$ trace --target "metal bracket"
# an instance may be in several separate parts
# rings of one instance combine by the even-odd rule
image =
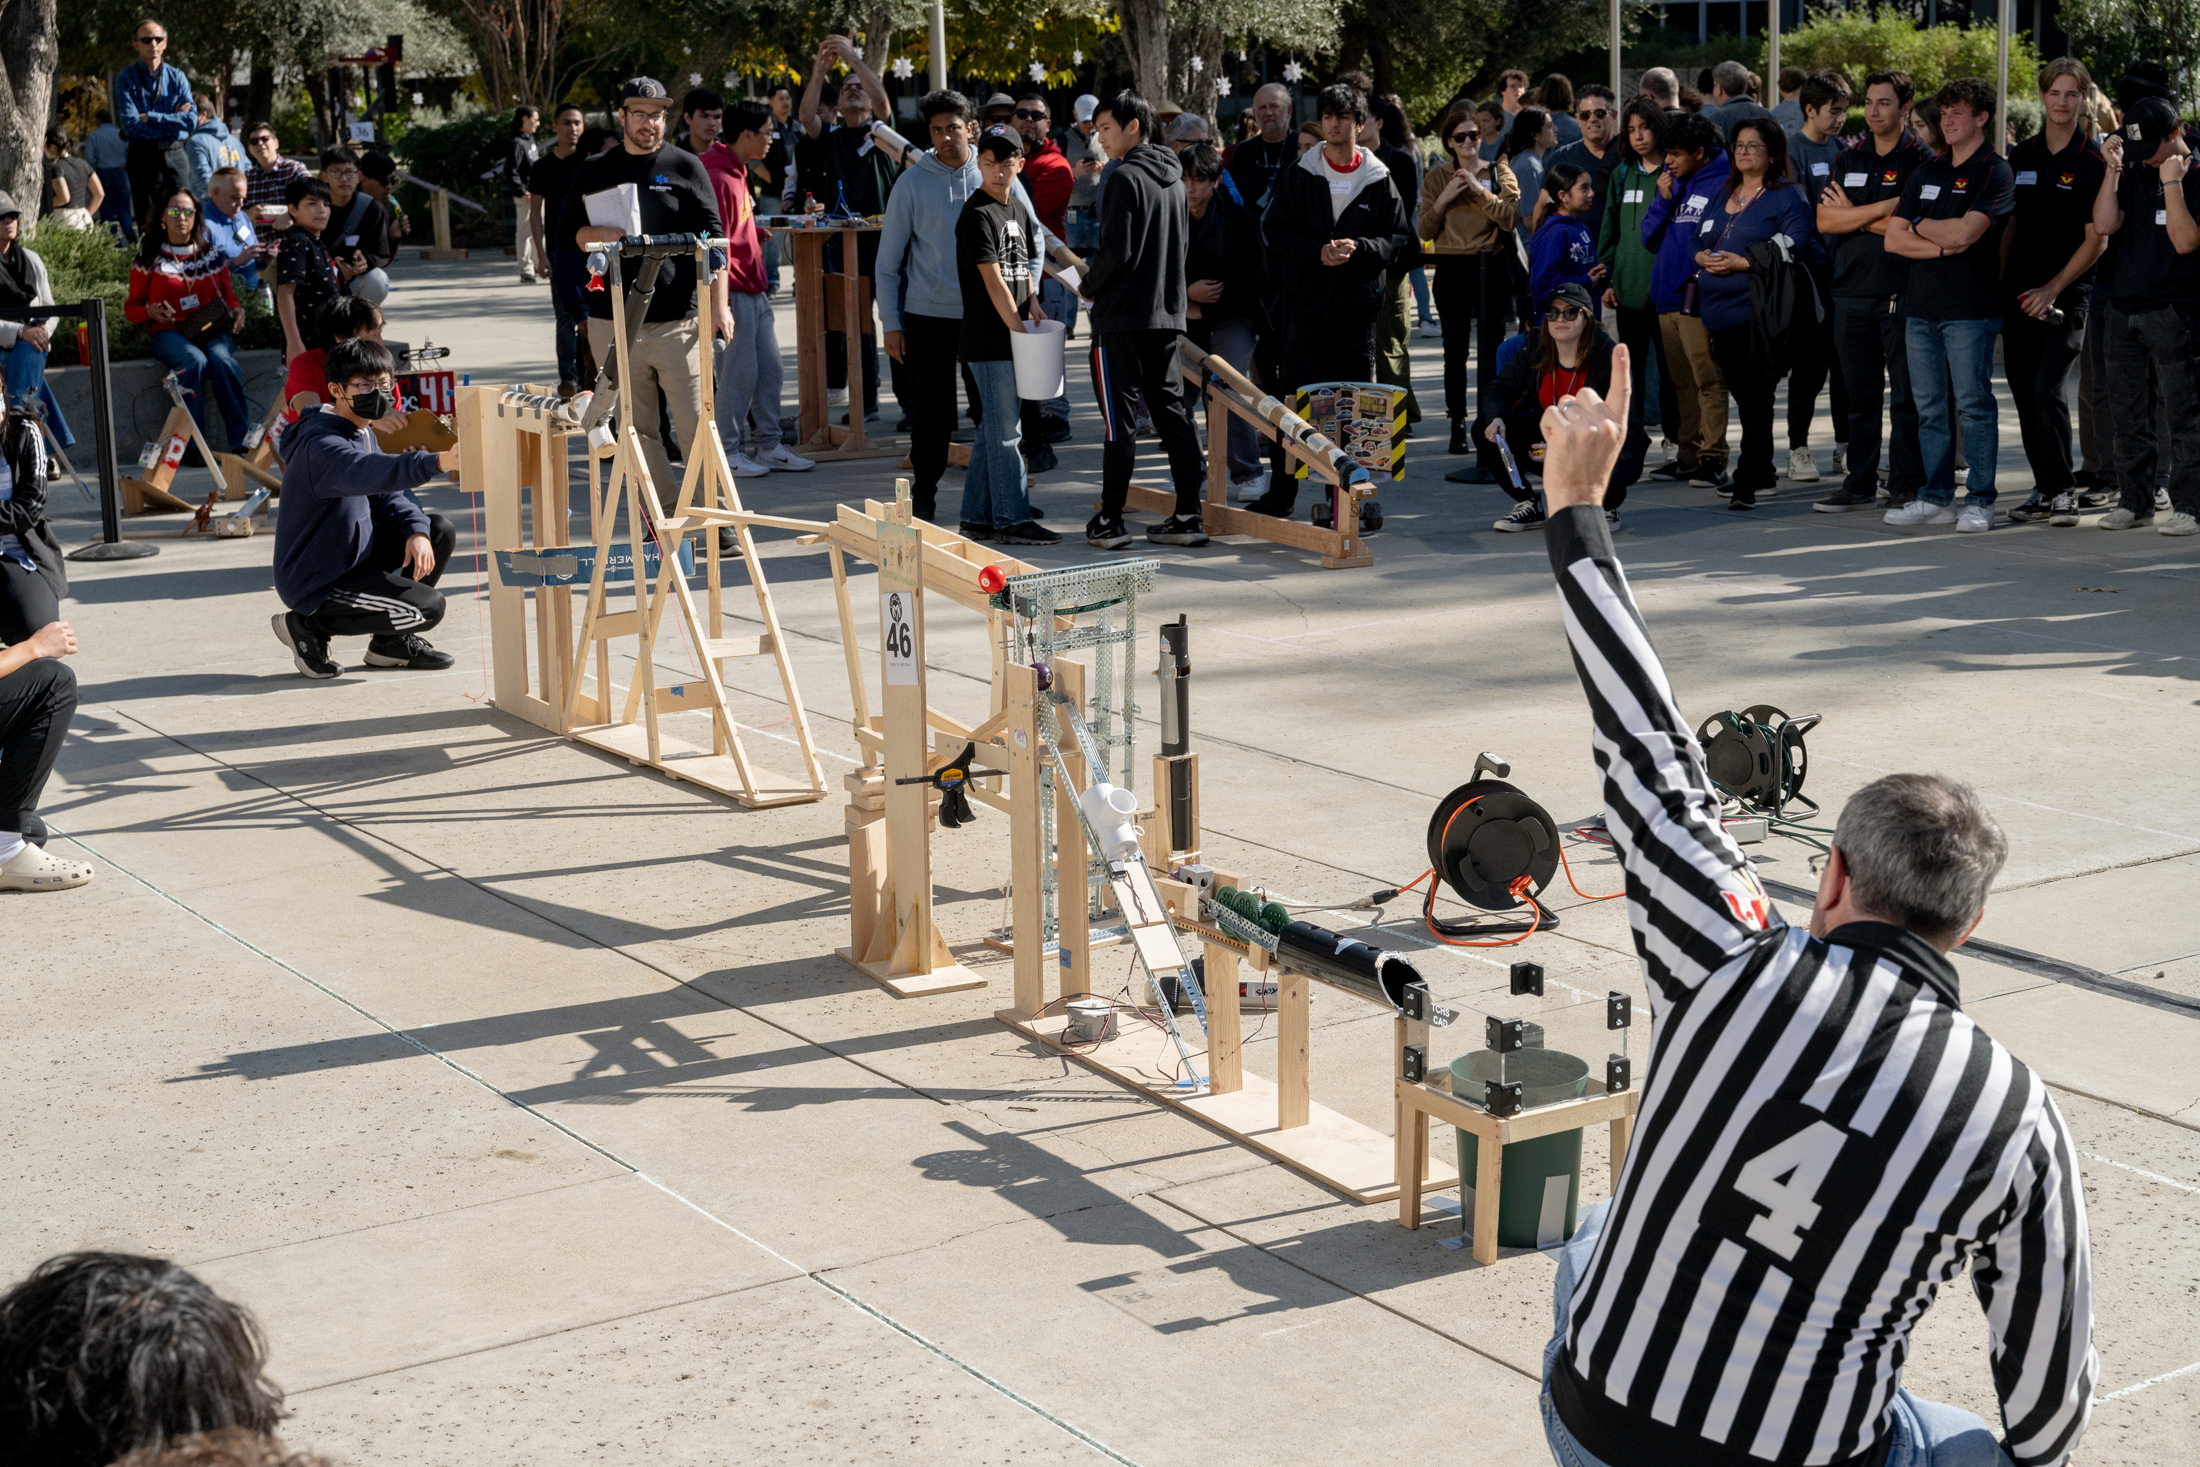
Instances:
[[[1541,964],[1528,961],[1518,961],[1511,964],[1509,969],[1510,993],[1515,996],[1530,994],[1540,997],[1545,993],[1545,972]]]
[[[1410,1044],[1403,1047],[1402,1078],[1409,1083],[1423,1083],[1427,1073],[1427,1044]]]
[[[1631,1065],[1627,1057],[1617,1054],[1610,1054],[1607,1059],[1605,1086],[1607,1093],[1616,1093],[1625,1091],[1630,1087],[1631,1077]]]
[[[1525,1047],[1524,1021],[1518,1018],[1510,1019],[1500,1019],[1494,1016],[1487,1016],[1485,1023],[1485,1047],[1501,1055],[1517,1051]]]
[[[1607,998],[1607,1029],[1613,1030],[1631,1027],[1631,998],[1628,994],[1618,991],[1609,991]]]
[[[1520,1081],[1507,1082],[1493,1079],[1484,1081],[1485,1095],[1485,1107],[1493,1116],[1508,1117],[1519,1112],[1523,1103],[1523,1087]]]

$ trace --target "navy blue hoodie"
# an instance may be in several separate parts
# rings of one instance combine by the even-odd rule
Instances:
[[[287,607],[304,615],[316,611],[335,584],[366,562],[378,520],[409,533],[428,534],[426,512],[403,492],[437,476],[439,455],[426,451],[383,453],[366,427],[355,428],[329,407],[303,415],[283,437],[285,462],[277,525],[274,565],[276,589]]]

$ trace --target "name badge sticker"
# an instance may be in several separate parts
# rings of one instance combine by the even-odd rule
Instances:
[[[1852,189],[1866,186],[1868,182],[1868,173],[1855,172],[1844,175],[1842,185],[1843,189]]]
[[[2016,186],[2035,186],[2038,182],[2038,175],[2036,171],[2030,170],[2016,172],[2014,181]]]
[[[2158,226],[2166,227],[2167,223],[2167,213],[2166,208],[2157,210],[2155,216],[2155,224]]]
[[[1822,162],[1816,162],[1811,165],[1811,172],[1815,175],[1823,176],[1830,173],[1830,164]]]
[[[1641,189],[1626,190],[1623,196],[1623,204],[1637,204],[1643,202],[1644,194]]]
[[[1921,186],[1920,195],[1921,200],[1933,200],[1938,198],[1942,192],[1939,185],[1927,185]]]

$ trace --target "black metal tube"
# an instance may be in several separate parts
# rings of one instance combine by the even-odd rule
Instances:
[[[1403,1014],[1407,988],[1424,980],[1405,957],[1342,936],[1306,922],[1291,922],[1278,937],[1277,957],[1284,966]]]
[[[114,431],[107,330],[104,299],[90,296],[81,303],[89,345],[87,364],[92,401],[96,464],[101,487],[101,522],[103,543],[120,543],[119,475]]]

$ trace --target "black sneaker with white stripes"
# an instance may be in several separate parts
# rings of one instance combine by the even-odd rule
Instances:
[[[1513,533],[1542,528],[1546,521],[1546,514],[1539,499],[1532,498],[1516,502],[1512,510],[1504,517],[1495,522],[1493,528],[1499,532]]]
[[[292,653],[294,664],[301,675],[313,680],[328,680],[340,676],[343,669],[330,658],[328,639],[314,634],[307,630],[301,617],[291,610],[275,613],[271,620],[274,633]]]
[[[438,650],[417,634],[406,634],[371,638],[364,660],[368,667],[414,670],[446,670],[454,665],[455,659],[449,654]]]

